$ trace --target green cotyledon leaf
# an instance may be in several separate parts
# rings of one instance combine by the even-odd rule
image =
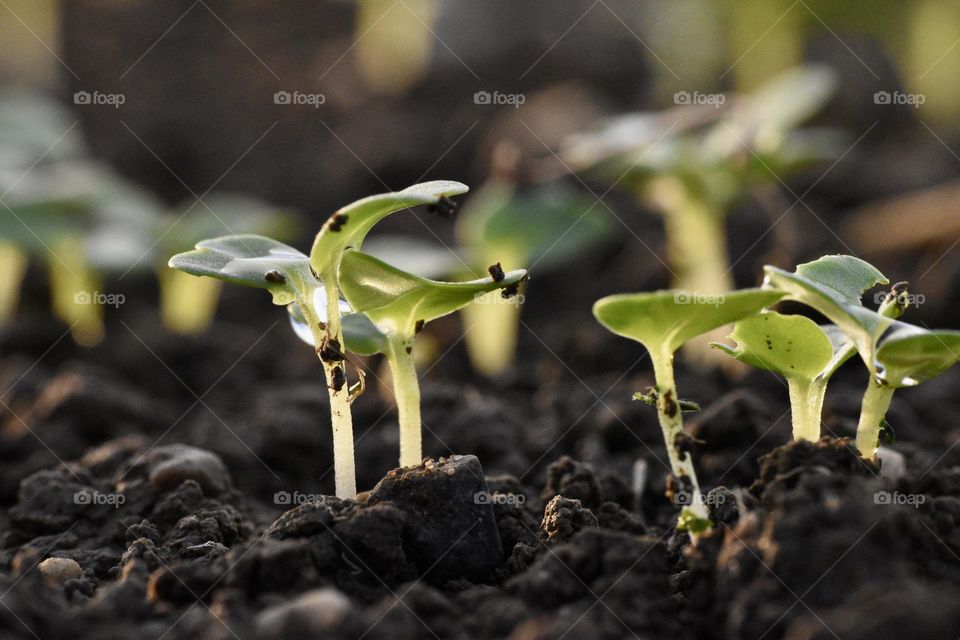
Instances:
[[[390,214],[419,205],[430,205],[443,206],[448,197],[467,193],[467,185],[453,181],[432,181],[414,185],[400,191],[375,195],[358,200],[338,210],[324,224],[314,241],[310,254],[310,263],[319,277],[324,278],[331,273],[335,278],[342,254],[349,249],[360,249],[366,236],[375,224]]]
[[[960,331],[936,330],[927,330],[900,322],[896,322],[894,327],[881,341],[877,349],[876,356],[879,367],[878,380],[883,384],[897,388],[917,385],[941,374],[960,360]]]
[[[201,242],[195,250],[176,255],[170,261],[169,266],[197,276],[207,276],[246,286],[266,289],[272,294],[275,305],[287,305],[294,331],[305,343],[315,346],[313,336],[295,299],[299,292],[311,302],[318,319],[326,319],[326,295],[321,283],[311,273],[308,257],[297,249],[263,236],[242,235],[218,238]],[[380,352],[385,344],[384,338],[364,315],[351,312],[345,302],[341,301],[345,342],[348,350],[364,355]]]
[[[346,299],[353,310],[368,315],[381,332],[412,336],[419,321],[427,322],[451,313],[474,301],[480,294],[498,289],[514,290],[528,276],[525,270],[510,271],[497,279],[490,277],[464,282],[453,283],[430,280],[406,273],[370,255],[357,251],[349,251],[343,255],[340,271],[340,285]]]
[[[867,290],[878,284],[887,284],[887,278],[870,264],[852,256],[835,255],[823,257],[815,261],[799,265],[794,273],[770,266],[765,267],[765,288],[784,291],[788,298],[810,306],[835,323],[852,340],[868,367],[873,367],[875,358],[874,350],[878,339],[892,324],[893,319],[866,308],[861,303],[861,295]]]
[[[820,326],[804,316],[785,315],[769,311],[737,321],[729,338],[735,341],[735,346],[731,347],[721,343],[710,343],[714,347],[722,350],[737,359],[757,368],[776,372],[788,379],[795,378],[808,382],[814,379],[827,367],[834,355],[834,348],[830,338]]]
[[[648,350],[670,355],[690,339],[751,315],[776,302],[783,296],[783,292],[754,288],[720,294],[709,295],[677,290],[666,290],[648,293],[622,294],[605,297],[594,303],[593,312],[599,322],[614,333],[641,342]]]
[[[206,276],[246,286],[267,289],[272,295],[274,304],[284,305],[292,303],[298,290],[312,290],[321,284],[311,273],[309,260],[306,255],[294,248],[267,237],[256,235],[231,235],[199,242],[194,250],[174,255],[169,262],[170,267],[198,276]]]

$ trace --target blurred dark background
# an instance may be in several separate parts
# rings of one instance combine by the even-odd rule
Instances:
[[[854,252],[938,295],[926,311],[959,321],[948,303],[960,262],[951,248],[960,235],[960,209],[951,195],[960,166],[956,145],[960,124],[960,4],[944,0],[846,2],[771,0],[640,2],[620,0],[496,1],[447,0],[347,1],[138,0],[6,0],[0,8],[0,81],[53,93],[72,108],[92,149],[129,177],[172,203],[216,189],[240,190],[301,211],[306,217],[302,243],[330,211],[354,198],[427,179],[452,178],[476,186],[488,176],[492,149],[506,139],[527,157],[550,162],[561,140],[607,114],[672,107],[674,92],[749,90],[779,71],[805,61],[825,62],[840,74],[840,90],[818,119],[847,131],[851,144],[839,159],[790,180],[773,201],[748,199],[729,220],[738,282],[755,282],[758,265],[771,258],[771,238],[786,237],[795,249],[782,259],[807,259],[825,252]],[[632,236],[657,249],[660,223],[614,192],[608,197],[625,228],[626,252],[647,253]],[[124,95],[121,106],[73,104],[78,90]],[[475,103],[476,92],[523,95],[521,106]],[[922,96],[922,105],[875,103],[878,90]],[[636,260],[654,273],[632,281],[633,289],[663,280],[656,261],[640,256]],[[322,104],[276,104],[276,92],[322,97]],[[890,196],[908,194],[886,217],[876,217]],[[392,218],[386,226],[427,235],[421,227]],[[939,190],[918,205],[918,190]],[[770,239],[765,232],[790,207]],[[452,229],[439,224],[437,234],[448,240]]]

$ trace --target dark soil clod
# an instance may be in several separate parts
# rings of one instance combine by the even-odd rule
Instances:
[[[492,279],[496,282],[500,282],[504,280],[505,276],[504,270],[499,262],[489,266],[487,270]]]

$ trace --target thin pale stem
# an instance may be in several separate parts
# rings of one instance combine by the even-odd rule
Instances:
[[[422,435],[420,405],[420,389],[412,351],[413,338],[398,337],[390,338],[387,356],[391,370],[395,400],[398,410],[400,437],[400,466],[404,467],[418,465],[422,460]]]
[[[788,381],[794,439],[815,442],[820,439],[822,410],[825,394],[825,384],[810,383],[806,384],[792,380]]]
[[[349,401],[349,386],[346,381],[344,361],[321,359],[324,369],[330,402],[331,424],[332,428],[335,481],[335,491],[338,498],[353,498],[356,494],[355,462],[352,417]],[[343,346],[343,339],[339,315],[338,298],[334,297],[334,310],[331,315],[328,304],[327,323],[322,327],[310,300],[301,299],[299,303],[312,333],[318,353],[327,340],[333,339]],[[331,291],[328,287],[327,292],[329,297]],[[337,293],[335,288],[333,292],[335,297]]]
[[[55,314],[72,327],[72,336],[77,343],[86,346],[92,346],[100,342],[104,336],[103,309],[101,302],[106,300],[106,296],[101,290],[101,279],[88,262],[82,238],[65,238],[53,243],[49,260],[49,282],[52,306]]]
[[[158,272],[161,300],[161,317],[164,325],[173,331],[188,335],[200,333],[209,326],[213,319],[220,296],[222,281],[214,278],[198,277],[173,269],[167,268],[164,264]]]
[[[689,493],[684,498],[689,503],[683,506],[699,518],[708,519],[708,513],[699,486],[691,454],[678,449],[678,435],[681,439],[684,434],[682,413],[680,407],[675,386],[672,354],[657,355],[651,351],[658,393],[657,405],[658,417],[668,453],[673,474],[682,486],[682,490]]]
[[[27,265],[27,257],[18,247],[11,243],[0,241],[0,273],[4,274],[0,282],[0,326],[7,324],[14,316],[19,299],[20,292]]]
[[[885,417],[891,403],[895,388],[878,384],[871,378],[863,398],[860,417],[857,429],[856,445],[862,457],[870,459],[875,457],[878,446],[879,435],[882,421]]]

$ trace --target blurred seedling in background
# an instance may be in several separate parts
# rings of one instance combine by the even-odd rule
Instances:
[[[221,281],[210,278],[195,278],[167,266],[168,256],[189,250],[201,241],[221,233],[262,235],[284,241],[291,239],[295,230],[295,218],[292,212],[253,197],[235,193],[222,192],[206,195],[199,203],[195,198],[165,212],[159,219],[157,236],[161,240],[150,252],[150,264],[156,271],[160,287],[160,311],[163,324],[172,330],[184,334],[196,334],[207,328],[212,321],[220,295]]]
[[[558,184],[519,188],[514,183],[495,174],[468,202],[458,217],[456,231],[461,255],[474,273],[482,273],[488,265],[499,262],[504,269],[521,268],[536,269],[537,273],[547,273],[581,257],[609,237],[611,230],[609,218],[595,202],[578,192]],[[472,365],[481,374],[495,378],[508,370],[514,362],[520,324],[521,306],[491,293],[462,310],[466,333],[465,340]]]
[[[82,344],[96,344],[103,336],[103,311],[95,296],[102,291],[102,273],[115,268],[126,268],[127,251],[142,246],[154,219],[137,204],[150,199],[143,191],[131,185],[108,168],[90,159],[74,119],[55,100],[21,93],[0,94],[0,214],[0,267],[5,272],[0,292],[0,323],[7,323],[13,318],[29,258],[43,260],[48,268],[51,303],[55,314],[70,326],[75,340]]]
[[[683,507],[677,524],[695,537],[710,527],[708,513],[699,486],[692,458],[692,438],[684,431],[681,405],[674,378],[673,358],[676,351],[688,341],[725,325],[755,314],[765,307],[779,300],[784,294],[780,290],[746,289],[712,296],[677,290],[607,296],[597,301],[593,308],[594,315],[601,324],[613,333],[639,342],[647,349],[654,369],[655,387],[648,396],[634,396],[647,401],[654,400],[674,480],[673,500]]]
[[[368,263],[358,252],[367,234],[380,220],[393,213],[419,205],[452,208],[450,197],[467,192],[467,186],[447,180],[417,184],[398,192],[375,195],[357,201],[338,210],[324,224],[315,239],[309,256],[287,245],[263,236],[247,235],[227,236],[198,243],[196,250],[176,255],[170,261],[171,267],[193,275],[204,276],[268,290],[275,304],[286,306],[296,333],[313,346],[324,368],[330,402],[337,496],[350,497],[356,494],[353,435],[350,404],[363,390],[363,375],[357,367],[359,380],[351,386],[347,379],[348,350],[362,355],[400,348],[399,359],[409,356],[401,339],[410,341],[407,323],[400,323],[395,312],[422,311],[409,329],[416,330],[416,320],[431,320],[449,300],[435,291],[447,285],[403,278],[404,274],[378,261]],[[382,320],[386,332],[379,330],[367,315],[352,312],[341,294],[341,276],[349,276],[348,288],[357,301],[371,307],[371,316]],[[344,256],[356,253],[357,274],[350,273],[353,255],[343,272]],[[398,374],[399,384],[410,386],[410,382]]]
[[[666,238],[667,260],[676,288],[710,295],[734,288],[724,225],[727,213],[753,188],[778,183],[785,175],[837,154],[841,137],[834,131],[796,128],[823,107],[836,85],[835,75],[824,67],[806,66],[786,71],[749,94],[725,96],[721,104],[680,106],[663,112],[628,115],[604,122],[594,131],[572,137],[561,154],[570,167],[590,178],[623,185],[644,203],[663,214]],[[698,339],[684,349],[692,353],[691,365],[718,364],[718,354],[709,349],[707,339]]]
[[[889,281],[870,264],[851,256],[824,256],[815,261],[799,265],[794,273],[770,266],[765,267],[765,289],[785,293],[785,299],[797,301],[816,310],[836,325],[860,356],[869,372],[869,382],[862,401],[856,443],[861,455],[867,458],[875,457],[885,419],[894,391],[898,388],[915,386],[944,372],[960,359],[960,332],[944,330],[931,331],[894,319],[902,313],[909,299],[905,283],[895,286],[877,312],[862,306],[861,297],[864,291],[878,284],[885,284]]]
[[[122,298],[103,293],[105,275],[124,275],[140,267],[153,267],[160,282],[162,318],[169,328],[186,333],[200,331],[209,323],[218,298],[217,281],[201,281],[167,269],[166,258],[217,232],[264,233],[287,238],[292,227],[289,215],[255,198],[226,193],[206,195],[201,204],[195,200],[170,210],[158,199],[90,157],[88,149],[72,125],[70,115],[57,102],[37,96],[16,94],[0,96],[0,250],[0,265],[6,274],[0,289],[0,323],[12,320],[29,257],[44,260],[48,266],[51,301],[55,314],[72,327],[73,337],[81,344],[96,344],[103,336],[103,302]]]

